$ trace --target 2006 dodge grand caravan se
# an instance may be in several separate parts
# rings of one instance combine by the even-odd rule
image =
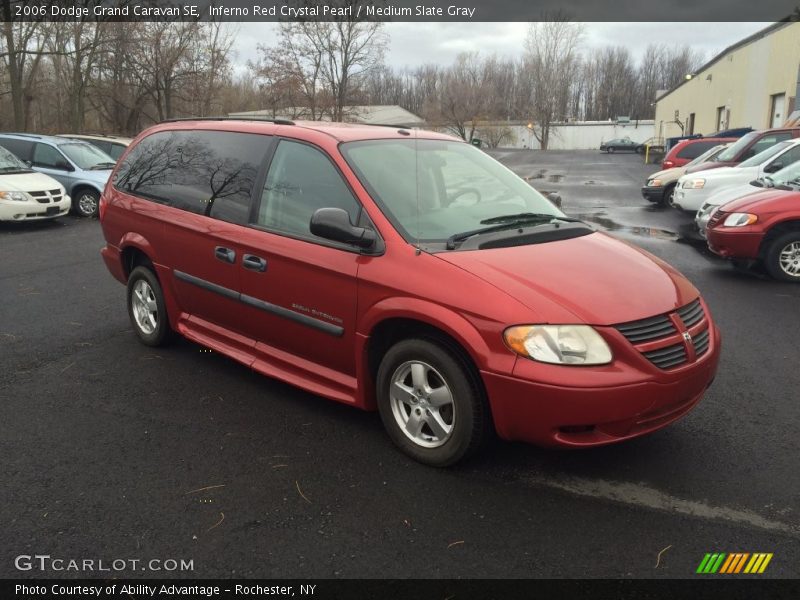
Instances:
[[[107,243],[101,254],[114,277],[127,285],[128,311],[138,337],[147,345],[164,344],[173,330],[267,375],[364,410],[377,408],[391,439],[414,459],[436,466],[449,465],[475,451],[494,429],[501,438],[561,447],[588,447],[624,440],[660,429],[694,408],[715,376],[721,338],[703,299],[688,280],[663,261],[568,217],[517,176],[478,149],[449,136],[430,132],[330,123],[254,122],[219,119],[163,123],[142,132],[119,162],[100,201],[100,218]]]

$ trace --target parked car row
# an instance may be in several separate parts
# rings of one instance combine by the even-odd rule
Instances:
[[[678,209],[692,212],[701,237],[707,240],[709,249],[720,256],[733,261],[736,266],[748,268],[760,263],[773,278],[800,283],[800,128],[754,131],[729,144],[714,147],[681,169],[672,168],[650,176],[642,190],[643,197],[649,201],[662,204],[668,203]],[[706,138],[681,141],[673,150],[695,144]]]
[[[97,215],[100,196],[113,167],[131,140],[123,137],[91,135],[70,135],[51,136],[22,133],[1,133],[0,138],[0,221],[18,221],[51,219],[65,215],[70,209],[80,216],[92,217]]]

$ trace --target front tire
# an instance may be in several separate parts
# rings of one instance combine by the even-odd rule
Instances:
[[[402,451],[419,462],[436,467],[450,466],[476,452],[488,437],[491,425],[488,407],[477,377],[462,357],[436,341],[429,339],[407,339],[391,347],[382,360],[377,375],[377,399],[380,415],[389,436]]]
[[[613,147],[609,147],[607,150],[608,153],[610,154],[615,152],[615,148]]]
[[[98,214],[100,194],[96,190],[88,189],[83,189],[78,192],[76,197],[73,201],[73,207],[75,211],[79,216],[89,218],[94,217]]]
[[[138,266],[130,274],[127,286],[127,300],[129,317],[139,340],[145,345],[154,347],[161,346],[167,343],[171,336],[171,332],[162,289],[158,280],[153,271],[143,266]]]
[[[665,188],[664,193],[662,197],[660,202],[658,202],[658,206],[665,207],[671,205],[671,201],[676,187],[675,183],[669,185]]]
[[[765,266],[769,274],[777,280],[800,283],[800,231],[790,231],[781,235],[771,242],[765,257]]]

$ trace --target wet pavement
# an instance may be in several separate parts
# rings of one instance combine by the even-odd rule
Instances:
[[[559,192],[566,213],[576,215],[672,263],[700,288],[724,334],[719,376],[698,408],[670,428],[631,442],[589,451],[551,451],[520,444],[497,443],[472,461],[448,471],[422,467],[397,452],[383,433],[380,419],[260,376],[232,361],[184,340],[162,350],[143,347],[132,335],[124,304],[124,288],[107,273],[98,253],[103,239],[97,222],[68,218],[55,223],[14,227],[0,224],[0,453],[2,457],[0,577],[55,575],[14,570],[15,555],[39,553],[65,558],[166,558],[194,560],[193,572],[154,575],[205,577],[691,577],[706,552],[774,552],[766,577],[800,577],[800,479],[798,475],[800,406],[798,356],[800,287],[734,271],[691,236],[692,216],[650,205],[638,194],[642,180],[658,167],[643,165],[639,156],[575,152],[498,152],[501,160],[543,190]],[[123,571],[120,577],[155,574]]]

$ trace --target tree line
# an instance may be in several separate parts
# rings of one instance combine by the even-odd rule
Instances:
[[[265,110],[274,116],[350,120],[359,105],[398,105],[424,118],[429,126],[445,129],[469,141],[486,122],[530,122],[541,146],[546,149],[552,123],[569,120],[606,120],[625,115],[633,119],[653,119],[656,90],[671,88],[700,65],[703,57],[689,48],[652,44],[638,58],[622,45],[588,50],[583,45],[584,31],[582,25],[559,19],[530,24],[525,46],[516,58],[470,52],[461,54],[450,64],[431,63],[401,70],[385,64],[389,35],[382,23],[345,21],[280,23],[273,41],[258,46],[257,58],[234,69],[236,25],[215,23],[35,23],[13,23],[6,17],[0,40],[0,127],[5,130],[48,132],[66,131],[135,134],[146,126],[167,118],[218,115],[247,110]],[[493,146],[502,142],[503,127],[489,133]]]

